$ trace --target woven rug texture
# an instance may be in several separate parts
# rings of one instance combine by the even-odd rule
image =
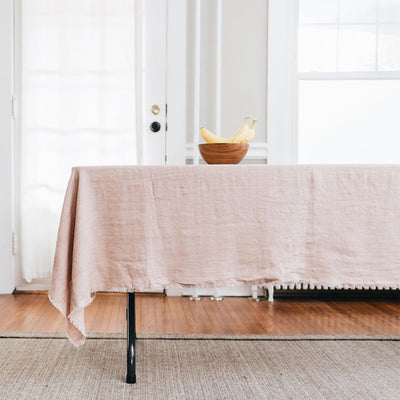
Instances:
[[[400,399],[400,339],[332,339],[328,338],[281,340],[214,338],[186,338],[170,336],[166,338],[142,338],[137,341],[137,385],[129,385],[124,382],[126,370],[126,341],[122,338],[91,338],[79,349],[74,348],[66,339],[45,337],[30,338],[2,336],[0,340],[0,399],[58,400],[99,399],[109,400],[140,399],[180,399],[242,400],[257,399],[314,399],[360,399],[371,400],[375,399],[396,400]]]

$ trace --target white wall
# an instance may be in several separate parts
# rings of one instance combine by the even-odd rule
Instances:
[[[12,168],[12,120],[11,115],[12,81],[12,42],[13,0],[2,0],[0,3],[0,52],[1,56],[0,61],[0,293],[11,293],[14,289],[14,277],[12,247]]]
[[[267,124],[267,36],[268,2],[264,0],[222,0],[222,66],[221,83],[222,87],[221,106],[221,132],[214,132],[223,136],[232,136],[242,123],[244,116],[248,115],[259,120],[253,142],[266,142],[267,138],[266,128]],[[213,131],[215,127],[215,112],[216,108],[215,97],[216,73],[215,69],[216,59],[216,0],[202,0],[201,33],[202,37],[201,56],[201,82],[200,125],[208,128]],[[191,1],[188,4],[188,51],[187,58],[188,64],[187,117],[188,121],[187,142],[193,143],[193,105],[194,20],[195,2]]]

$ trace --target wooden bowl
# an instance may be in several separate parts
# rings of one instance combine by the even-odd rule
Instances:
[[[236,164],[240,163],[245,156],[249,148],[249,144],[235,143],[207,143],[203,144],[199,144],[199,149],[202,156],[205,162],[209,164]]]

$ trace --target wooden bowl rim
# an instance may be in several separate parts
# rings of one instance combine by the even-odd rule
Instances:
[[[238,146],[240,147],[245,146],[249,146],[249,143],[200,143],[202,144],[198,144],[198,146],[209,146],[222,145],[227,146],[225,145],[234,146]]]

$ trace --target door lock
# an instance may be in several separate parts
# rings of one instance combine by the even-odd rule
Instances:
[[[150,130],[153,132],[159,132],[161,128],[161,126],[159,122],[155,121],[153,122],[152,122],[150,126]]]
[[[159,114],[160,110],[159,106],[157,105],[153,105],[151,108],[151,112],[155,115]]]

